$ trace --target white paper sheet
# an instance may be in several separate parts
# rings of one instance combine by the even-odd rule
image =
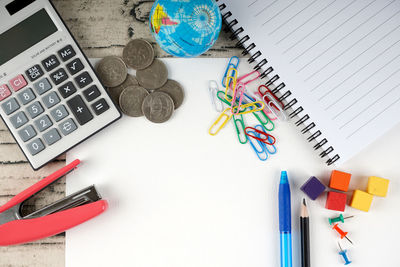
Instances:
[[[311,174],[320,177],[327,185],[329,170],[292,123],[281,123],[273,133],[277,138],[278,153],[265,162],[259,161],[248,144],[244,145],[239,144],[231,122],[215,138],[207,134],[208,129],[218,115],[211,107],[207,86],[210,79],[220,81],[227,59],[164,59],[170,72],[169,77],[180,82],[185,89],[186,99],[168,123],[158,125],[149,122],[144,118],[124,118],[66,154],[68,162],[79,157],[83,162],[81,166],[67,177],[67,193],[71,193],[94,183],[102,196],[109,201],[110,207],[104,214],[67,232],[66,239],[66,267],[102,266],[169,267],[254,267],[279,266],[279,245],[277,193],[280,169],[288,170],[292,191],[293,253],[295,267],[299,266],[300,252],[298,219],[301,199],[305,195],[298,189]],[[391,179],[388,198],[375,198],[370,213],[363,213],[348,207],[345,214],[356,215],[342,226],[349,234],[354,243],[353,248],[343,241],[341,246],[350,247],[349,256],[354,267],[383,266],[397,266],[397,246],[400,230],[398,226],[400,197],[398,177],[399,173],[397,152],[400,148],[400,143],[397,139],[400,129],[399,127],[340,169],[354,173],[349,189],[366,188],[367,176],[376,175]],[[335,267],[342,265],[337,246],[337,236],[329,227],[327,218],[339,214],[324,209],[325,195],[314,202],[307,199],[311,219],[311,256],[313,266]],[[242,74],[250,71],[248,64],[242,63],[239,70]]]

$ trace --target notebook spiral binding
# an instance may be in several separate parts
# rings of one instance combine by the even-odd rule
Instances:
[[[242,53],[243,56],[249,54],[251,55],[247,62],[251,63],[258,62],[253,68],[259,70],[265,66],[266,68],[260,75],[261,79],[267,78],[265,86],[275,85],[275,88],[271,91],[275,94],[280,95],[279,99],[284,103],[284,110],[294,110],[289,114],[289,118],[300,117],[294,124],[298,127],[303,127],[300,132],[303,134],[308,134],[316,125],[314,122],[310,121],[310,116],[307,114],[303,114],[304,110],[302,106],[296,106],[297,102],[298,102],[296,98],[289,98],[292,94],[290,90],[283,91],[286,86],[284,82],[280,82],[278,86],[276,84],[280,78],[279,74],[274,74],[274,67],[265,65],[269,62],[266,58],[262,58],[262,52],[256,49],[256,44],[250,41],[252,40],[247,34],[239,39],[239,36],[244,31],[243,27],[234,28],[239,22],[235,19],[229,19],[232,15],[231,11],[226,11],[227,6],[223,3],[219,5],[222,15],[222,19],[225,25],[224,32],[233,32],[230,36],[230,40],[238,39],[235,47],[239,48],[240,47],[244,49]],[[339,160],[340,156],[337,154],[333,156],[334,148],[330,146],[324,150],[318,155],[322,158],[329,157],[325,164],[330,165]],[[312,142],[322,135],[321,131],[317,130],[307,138],[307,142]],[[328,139],[324,138],[314,145],[314,149],[318,150],[328,143]],[[220,0],[216,0],[218,3]]]

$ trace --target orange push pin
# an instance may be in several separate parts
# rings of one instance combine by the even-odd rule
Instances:
[[[339,228],[338,224],[335,224],[332,229],[333,229],[340,235],[341,239],[346,238],[352,245],[353,243],[347,236],[348,232],[344,232],[343,230]]]

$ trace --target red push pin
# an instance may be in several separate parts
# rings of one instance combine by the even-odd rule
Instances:
[[[341,239],[346,238],[352,245],[353,243],[347,236],[348,232],[344,232],[343,230],[339,228],[338,224],[335,224],[332,229],[333,229],[340,235]]]

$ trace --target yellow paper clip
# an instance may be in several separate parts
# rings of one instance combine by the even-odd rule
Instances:
[[[264,102],[260,101],[256,101],[249,103],[241,106],[241,107],[239,108],[244,109],[238,112],[239,113],[234,112],[236,116],[237,115],[242,115],[257,112],[263,110],[265,106]],[[237,109],[239,107],[234,107],[233,110]],[[250,109],[247,109],[248,108]]]
[[[233,115],[230,110],[230,107],[228,107],[221,113],[217,119],[212,125],[208,131],[210,135],[215,136],[229,121],[232,117]],[[216,129],[214,132],[213,130],[216,128]],[[221,124],[220,125],[220,126],[217,125]]]
[[[225,99],[228,100],[229,92],[230,87],[231,85],[233,89],[234,88],[236,87],[237,77],[237,73],[238,73],[236,68],[232,67],[230,67],[228,71],[225,86]]]

